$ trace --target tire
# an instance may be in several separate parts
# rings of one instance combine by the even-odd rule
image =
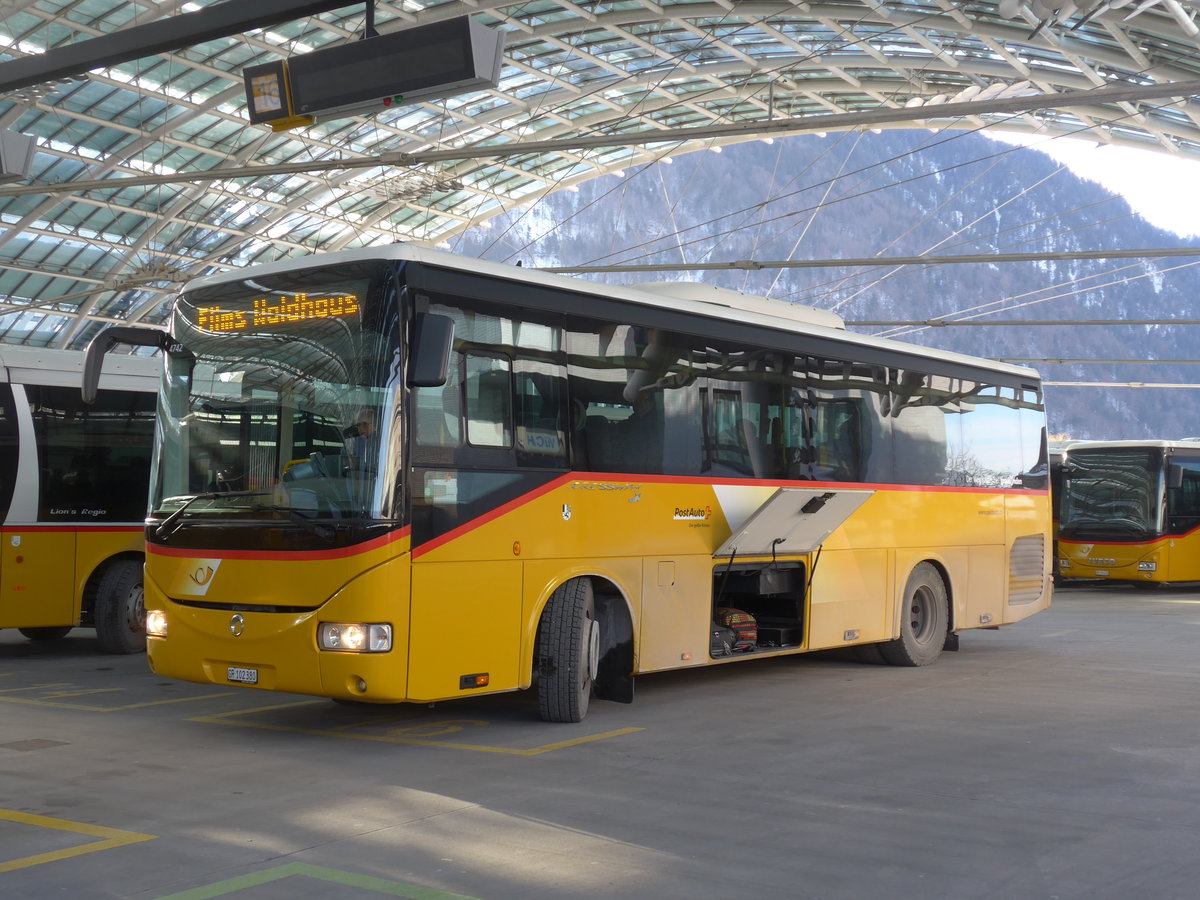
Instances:
[[[946,642],[948,627],[948,594],[945,584],[936,568],[928,562],[922,562],[912,570],[905,587],[901,609],[900,638],[879,645],[883,658],[892,665],[911,666],[924,666],[935,662],[940,655]]]
[[[143,566],[142,561],[120,560],[111,564],[102,576],[95,601],[94,620],[100,646],[105,652],[117,654],[130,654],[144,651],[146,642],[145,625]]]
[[[59,640],[64,637],[72,630],[72,626],[50,626],[46,627],[41,627],[19,628],[18,631],[24,636],[30,640],[38,642],[47,642]]]
[[[575,578],[560,586],[551,597],[542,616],[538,634],[538,691],[540,716],[544,721],[578,723],[586,716],[598,665],[600,634],[591,582],[586,578]]]

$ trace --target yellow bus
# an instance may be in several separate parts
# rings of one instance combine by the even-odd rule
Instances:
[[[94,627],[102,649],[117,654],[144,650],[143,571],[144,527],[160,363],[147,358],[110,358],[95,403],[82,404],[79,389],[84,353],[7,345],[0,349],[0,509],[5,510],[0,532],[0,628],[15,628],[35,642],[62,638],[76,626]]]
[[[1058,544],[1058,537],[1060,525],[1060,515],[1062,496],[1062,474],[1066,447],[1073,442],[1066,440],[1048,441],[1049,487],[1051,500],[1052,522],[1052,553],[1055,560],[1059,559]],[[1057,584],[1059,580],[1058,570],[1054,571],[1054,580]]]
[[[1200,440],[1171,441],[1153,440],[1149,441],[1074,442],[1066,449],[1063,464],[1063,483],[1058,542],[1058,571],[1061,578],[1101,579],[1153,585],[1164,583],[1200,581]]]
[[[1012,624],[1049,605],[1050,560],[1045,420],[1039,379],[1033,370],[849,333],[836,315],[695,284],[615,287],[398,245],[302,258],[200,279],[185,286],[175,304],[169,333],[104,332],[89,347],[89,372],[107,349],[122,341],[160,345],[167,351],[146,539],[148,656],[154,671],[167,677],[368,702],[427,702],[536,687],[541,716],[549,721],[579,721],[593,698],[630,701],[636,675],[852,645],[897,665],[929,664],[966,629]]]

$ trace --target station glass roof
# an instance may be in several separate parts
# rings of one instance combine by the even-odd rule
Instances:
[[[437,245],[493,216],[591,178],[681,151],[794,132],[875,127],[997,128],[1053,135],[1082,134],[1098,142],[1150,147],[1176,156],[1200,153],[1200,59],[1196,7],[1188,0],[1050,2],[918,0],[748,0],[615,0],[611,2],[379,0],[371,16],[379,34],[469,14],[506,35],[503,65],[497,87],[435,101],[405,103],[280,133],[248,122],[242,68],[362,38],[368,15],[362,4],[0,93],[0,127],[37,139],[30,175],[0,185],[0,341],[63,347],[80,347],[106,322],[162,324],[172,292],[190,277],[313,251],[344,249],[401,240]],[[3,0],[0,59],[16,60],[215,5],[176,0]]]

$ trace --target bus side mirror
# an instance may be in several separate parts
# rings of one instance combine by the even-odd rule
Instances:
[[[117,344],[123,343],[140,346],[154,346],[167,352],[177,346],[169,334],[160,329],[135,326],[109,326],[98,333],[89,344],[85,351],[81,389],[83,402],[91,404],[95,401],[104,357]]]
[[[1167,488],[1176,489],[1182,487],[1184,470],[1182,466],[1175,463],[1170,463],[1167,469]]]
[[[438,314],[422,313],[416,317],[408,379],[409,387],[437,387],[445,384],[448,377],[450,356],[454,333],[454,322],[450,317]]]

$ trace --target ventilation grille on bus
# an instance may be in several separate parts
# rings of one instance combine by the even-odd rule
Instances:
[[[1035,602],[1042,598],[1044,587],[1045,539],[1040,533],[1016,538],[1010,551],[1009,605],[1017,605]]]

